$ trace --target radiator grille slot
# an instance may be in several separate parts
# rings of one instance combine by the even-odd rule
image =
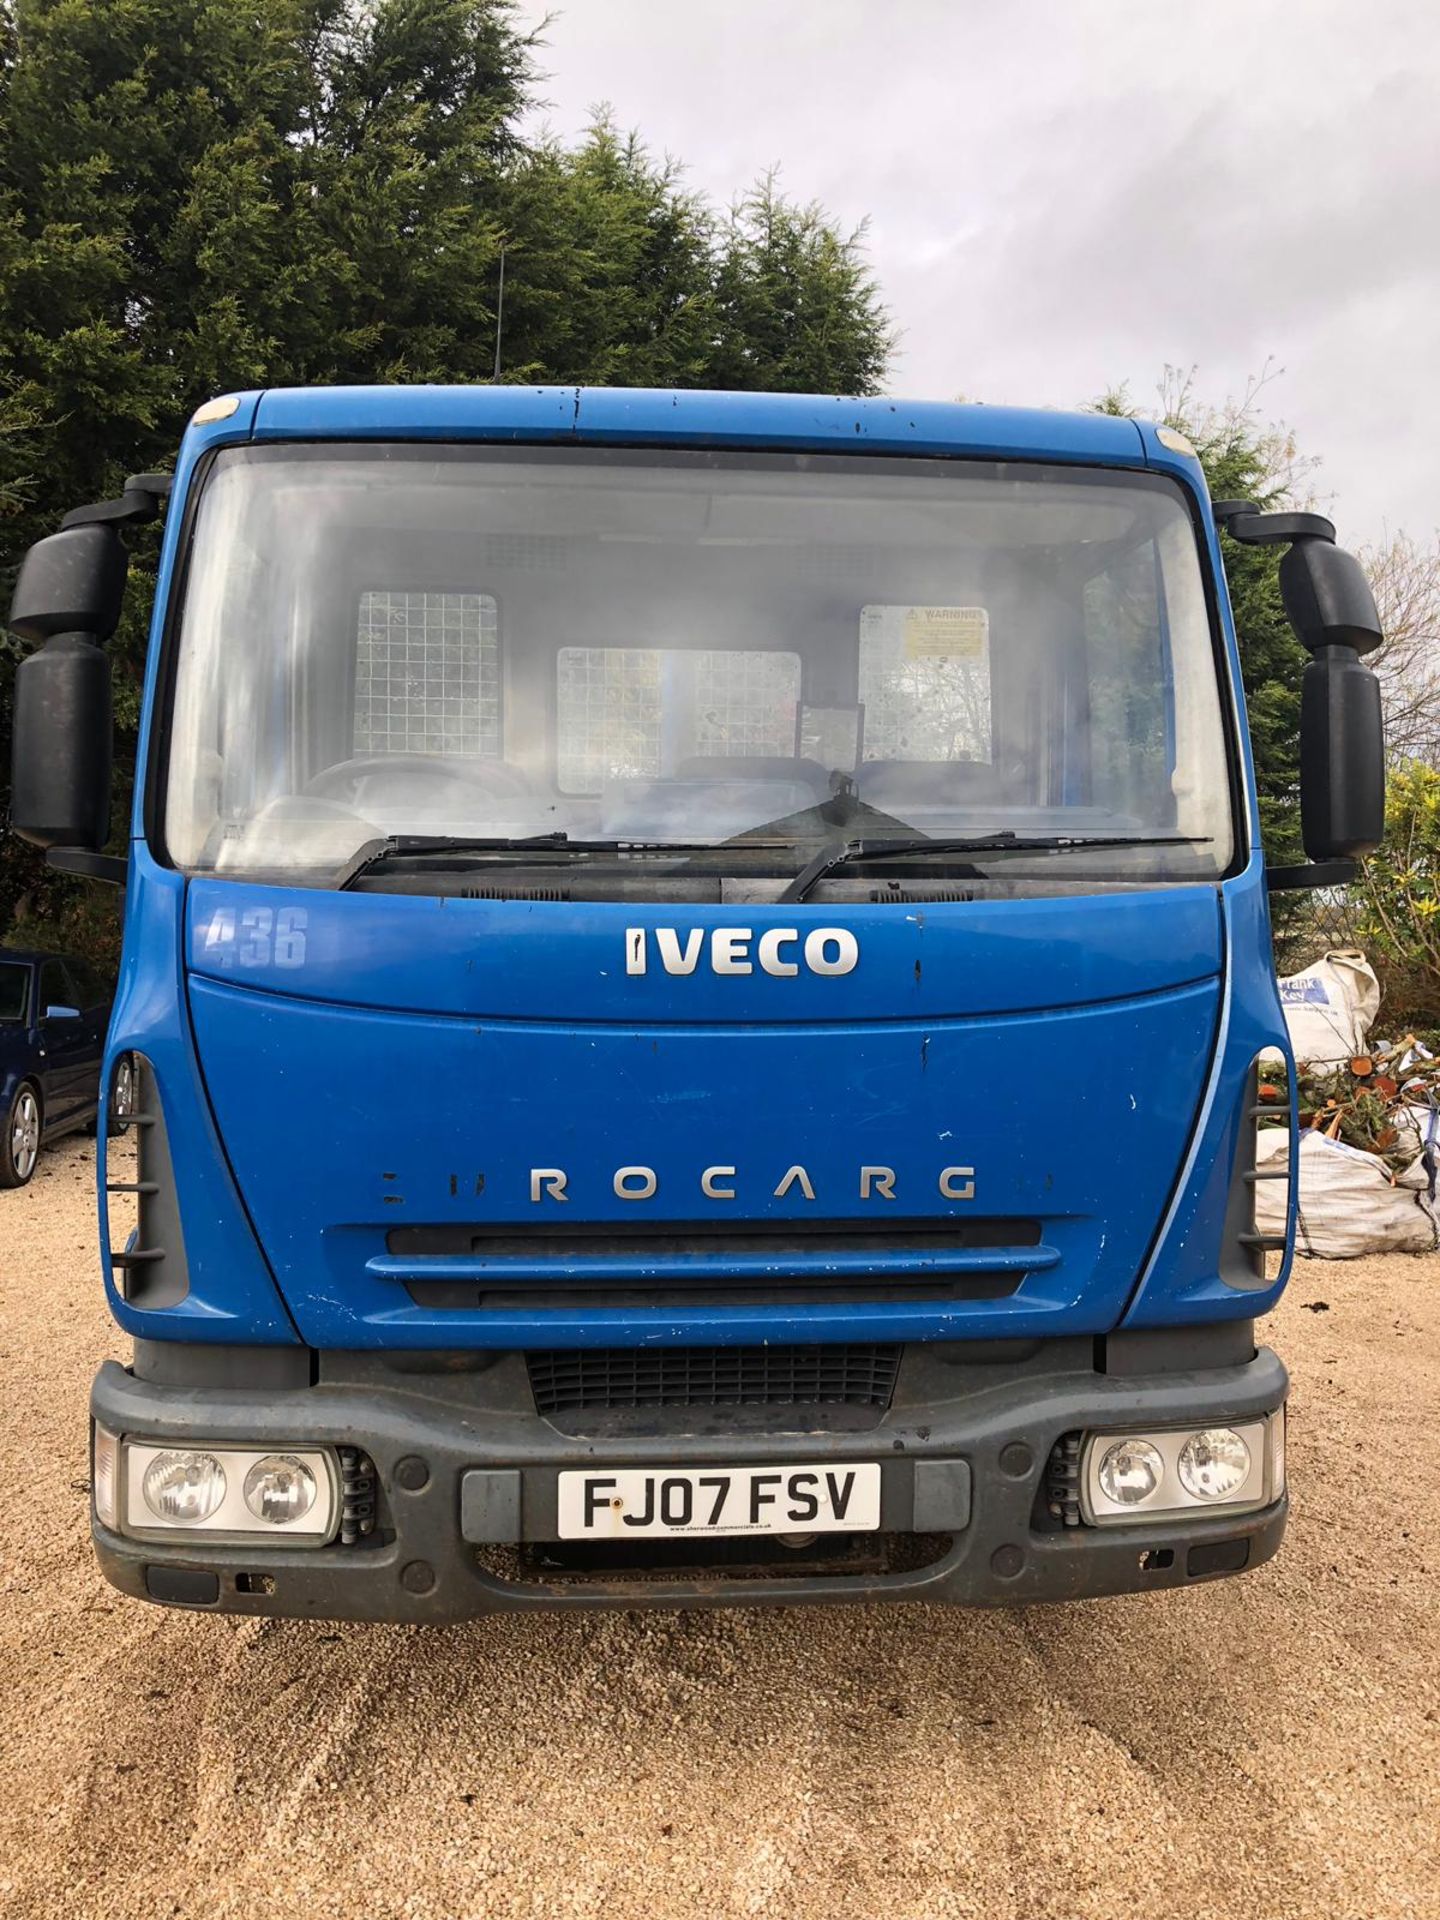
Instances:
[[[976,896],[973,889],[952,886],[932,885],[907,886],[892,882],[888,886],[871,888],[868,898],[872,904],[895,903],[916,903],[973,902]]]
[[[876,1274],[886,1271],[886,1255],[895,1251],[1004,1250],[1041,1247],[1041,1221],[1033,1218],[986,1218],[967,1220],[904,1217],[880,1222],[869,1218],[782,1224],[768,1221],[721,1223],[714,1221],[631,1223],[620,1229],[608,1223],[415,1225],[388,1228],[385,1244],[388,1254],[426,1257],[482,1256],[497,1263],[543,1255],[582,1264],[590,1258],[631,1258],[642,1262],[647,1255],[705,1253],[718,1256],[757,1252],[778,1258],[857,1252],[874,1253]]]
[[[570,888],[566,885],[547,885],[498,882],[488,883],[468,883],[458,887],[457,891],[460,898],[482,900],[568,901],[570,897]]]
[[[901,1351],[900,1344],[846,1343],[817,1345],[649,1349],[614,1348],[532,1351],[525,1356],[537,1411],[543,1415],[581,1410],[758,1405],[844,1405],[886,1409],[893,1395]]]

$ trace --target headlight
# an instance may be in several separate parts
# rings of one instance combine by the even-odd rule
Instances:
[[[1082,1449],[1080,1503],[1083,1522],[1096,1526],[1146,1523],[1195,1511],[1240,1513],[1257,1511],[1279,1499],[1284,1490],[1284,1408],[1270,1415],[1234,1425],[1087,1435]]]
[[[292,1456],[271,1455],[253,1465],[245,1477],[243,1489],[245,1503],[252,1514],[263,1522],[275,1525],[287,1525],[304,1518],[315,1504],[316,1482],[313,1474],[304,1462]]]
[[[1249,1450],[1242,1438],[1230,1428],[1216,1428],[1193,1434],[1185,1442],[1178,1457],[1178,1471],[1181,1485],[1195,1497],[1210,1502],[1229,1499],[1248,1476],[1251,1463]]]
[[[212,1453],[177,1451],[156,1454],[145,1470],[140,1484],[144,1503],[158,1522],[186,1526],[199,1525],[213,1516],[225,1498],[227,1482],[223,1467]]]
[[[101,1505],[102,1429],[96,1428],[96,1517],[130,1536],[155,1537],[182,1531],[219,1542],[254,1544],[265,1537],[318,1547],[332,1536],[339,1513],[339,1466],[328,1450],[308,1447],[285,1452],[217,1445],[188,1449],[155,1445],[128,1437],[118,1444],[120,1463],[114,1477],[118,1495],[108,1519]]]
[[[1107,1498],[1119,1505],[1134,1506],[1146,1501],[1160,1485],[1164,1471],[1164,1461],[1154,1445],[1142,1439],[1124,1439],[1110,1446],[1101,1459],[1098,1471],[1099,1485]]]

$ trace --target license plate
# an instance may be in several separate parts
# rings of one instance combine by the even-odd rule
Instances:
[[[558,1528],[561,1539],[609,1539],[706,1534],[726,1535],[868,1531],[879,1528],[881,1471],[878,1463],[768,1467],[706,1468],[689,1471],[635,1469],[564,1471],[559,1474]]]

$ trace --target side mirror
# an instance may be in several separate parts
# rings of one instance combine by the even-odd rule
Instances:
[[[112,731],[110,663],[101,646],[118,624],[128,562],[126,551],[115,528],[100,523],[71,526],[34,544],[21,562],[8,621],[15,633],[39,646],[16,670],[13,723],[11,825],[18,834],[40,846],[100,850],[109,836]]]
[[[1322,538],[1306,537],[1297,539],[1280,561],[1279,582],[1287,617],[1300,640],[1313,653],[1330,646],[1344,646],[1361,655],[1374,651],[1384,639],[1375,601],[1362,567],[1354,555]]]
[[[1302,685],[1300,739],[1302,836],[1307,856],[1313,861],[1355,858],[1372,852],[1383,840],[1385,805],[1385,757],[1380,685],[1374,673],[1346,646],[1323,647],[1305,667]]]
[[[53,1022],[78,1020],[82,1017],[79,1009],[61,1004],[46,1005],[42,1019],[42,1024]]]
[[[1280,568],[1280,591],[1293,628],[1312,654],[1303,676],[1301,715],[1301,821],[1305,851],[1311,860],[1351,859],[1373,851],[1383,839],[1385,799],[1384,733],[1379,681],[1360,656],[1380,646],[1383,635],[1373,596],[1360,564],[1353,555],[1321,539],[1299,539],[1284,556]]]
[[[1302,511],[1265,513],[1242,499],[1214,503],[1215,520],[1239,542],[1256,545],[1287,544],[1278,574],[1283,604],[1294,631],[1312,655],[1303,675],[1300,732],[1302,838],[1311,866],[1269,868],[1271,890],[1333,885],[1353,877],[1353,859],[1374,850],[1383,840],[1385,789],[1383,718],[1378,680],[1360,658],[1383,644],[1383,632],[1371,590],[1357,558],[1335,545],[1335,527],[1324,516]]]
[[[66,528],[34,543],[23,557],[13,593],[8,625],[22,638],[38,646],[57,635],[79,632],[103,642],[114,633],[120,614],[128,565],[128,554],[116,530],[104,524],[85,524]]]

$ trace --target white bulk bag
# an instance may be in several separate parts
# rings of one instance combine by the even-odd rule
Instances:
[[[1395,1150],[1419,1154],[1428,1150],[1440,1160],[1440,1109],[1406,1103],[1392,1112],[1391,1120],[1400,1137]]]
[[[1380,985],[1364,954],[1356,949],[1329,951],[1321,961],[1299,973],[1279,978],[1280,997],[1293,1050],[1298,1063],[1322,1066],[1345,1062],[1366,1052],[1370,1028],[1380,1005]]]
[[[1356,1150],[1311,1129],[1300,1133],[1296,1252],[1323,1258],[1343,1259],[1378,1252],[1429,1252],[1440,1242],[1428,1194],[1428,1175],[1418,1159],[1392,1182],[1388,1168],[1378,1156]],[[1257,1228],[1263,1233],[1280,1234],[1284,1229],[1282,1181],[1262,1181],[1257,1184]],[[1257,1166],[1274,1171],[1288,1164],[1289,1134],[1285,1128],[1262,1129],[1257,1139]]]

